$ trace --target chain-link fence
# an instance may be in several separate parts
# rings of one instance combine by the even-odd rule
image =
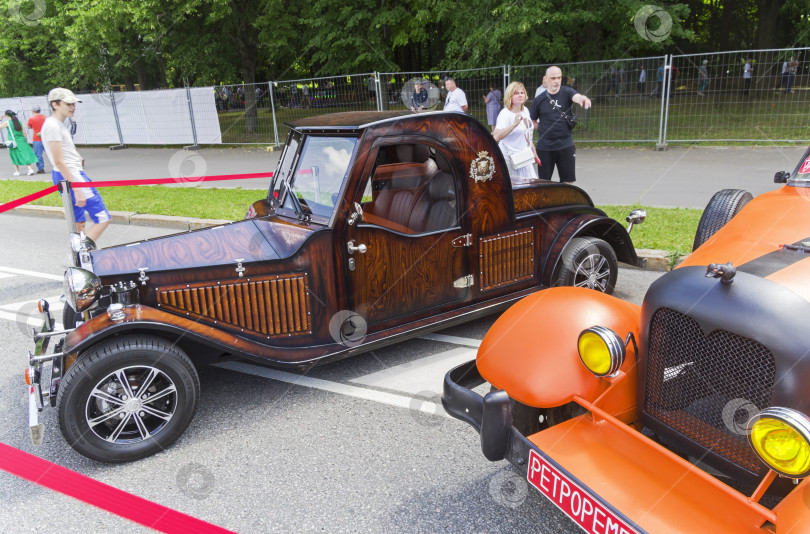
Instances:
[[[799,140],[806,141],[810,135],[808,116],[810,109],[810,89],[808,75],[807,49],[797,50],[764,50],[671,56],[671,90],[662,131],[665,142],[747,142],[752,140],[782,142]]]
[[[807,113],[810,108],[810,48],[800,48],[632,58],[557,64],[563,72],[563,82],[592,99],[591,110],[576,109],[581,125],[573,132],[577,143],[611,143],[654,144],[712,142],[806,142],[810,137]],[[492,88],[502,92],[511,80],[523,82],[532,100],[549,64],[539,64],[460,70],[369,73],[245,84],[149,91],[95,93],[81,96],[83,103],[76,110],[77,144],[155,145],[166,144],[284,144],[288,131],[287,122],[310,116],[344,111],[421,110],[443,109],[447,93],[444,80],[450,76],[465,93],[469,114],[488,125],[485,99]],[[0,98],[0,110],[12,109],[26,119],[35,101],[49,114],[44,97]]]

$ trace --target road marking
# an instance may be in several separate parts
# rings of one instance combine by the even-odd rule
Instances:
[[[21,275],[60,281],[64,280],[64,275],[51,275],[51,274],[25,270],[2,266],[0,266],[0,271],[17,275]]]
[[[388,405],[396,407],[417,410],[426,414],[449,417],[440,405],[420,399],[337,383],[278,370],[235,361],[214,364],[214,366],[234,371],[279,381],[295,385],[302,386]]]
[[[36,300],[31,300],[14,303],[4,304],[0,305],[0,310],[5,310],[17,312],[21,311],[23,307],[29,308],[33,312],[37,312],[37,304],[40,299],[34,299]],[[62,301],[60,296],[51,296],[44,299],[48,301],[49,305],[49,308],[52,312],[63,309],[65,303]]]
[[[475,339],[433,333],[420,336],[420,339],[424,339],[472,347],[479,348],[482,341]]]
[[[9,273],[6,273],[0,272],[0,279],[9,278],[11,278],[17,276],[17,275]]]
[[[460,347],[438,354],[412,361],[350,380],[349,382],[424,396],[429,392],[436,395],[441,395],[443,388],[443,381],[446,374],[449,370],[461,364],[476,359],[476,350],[472,348]]]

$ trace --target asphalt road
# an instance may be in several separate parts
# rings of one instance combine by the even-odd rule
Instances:
[[[491,463],[482,457],[477,434],[468,426],[445,415],[438,400],[443,374],[456,363],[474,358],[475,348],[495,319],[491,317],[315,369],[303,376],[247,365],[200,369],[202,393],[199,409],[186,433],[167,451],[137,462],[121,465],[100,464],[78,455],[62,439],[53,409],[44,411],[45,442],[35,449],[29,442],[27,426],[27,398],[23,378],[27,351],[33,349],[26,324],[36,299],[60,295],[62,266],[67,249],[65,221],[2,214],[0,272],[0,408],[4,414],[0,428],[0,441],[131,493],[238,532],[353,532],[526,532],[571,533],[580,531],[504,461]],[[0,471],[0,532],[147,532],[125,520]],[[639,304],[648,285],[662,273],[621,268],[616,295]],[[104,233],[104,245],[133,241],[167,233],[162,229],[113,225]],[[91,170],[101,162],[91,159]]]
[[[792,171],[806,147],[774,148],[708,147],[672,148],[666,151],[629,148],[589,148],[579,147],[577,151],[577,185],[585,190],[598,205],[625,205],[638,204],[661,207],[704,208],[714,193],[723,188],[742,188],[756,195],[778,188],[773,182],[773,173],[783,170]],[[193,178],[206,175],[236,174],[274,171],[281,150],[237,148],[212,148],[193,152],[180,149],[160,149],[134,148],[113,151],[103,148],[80,148],[80,152],[85,157],[87,174],[94,180],[115,180],[175,177],[178,186],[213,187],[233,187],[267,189],[270,178],[201,183]],[[0,167],[0,179],[11,178],[12,167]],[[49,180],[49,176],[36,175],[26,179]],[[50,173],[50,166],[46,162],[46,170]],[[0,154],[0,160],[7,156]]]

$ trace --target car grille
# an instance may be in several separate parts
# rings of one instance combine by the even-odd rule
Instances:
[[[644,412],[696,443],[753,474],[761,474],[765,468],[748,444],[745,432],[746,421],[757,412],[769,406],[775,375],[774,357],[770,350],[758,342],[724,330],[716,330],[705,336],[695,319],[669,308],[661,308],[655,312],[651,320],[645,389]]]

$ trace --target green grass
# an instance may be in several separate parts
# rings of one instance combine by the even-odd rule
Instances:
[[[235,220],[241,219],[252,203],[266,196],[265,190],[220,189],[154,186],[128,186],[104,189],[103,196],[106,206],[112,211],[119,211],[200,218]],[[633,209],[642,208],[647,211],[647,221],[633,229],[632,238],[636,248],[662,249],[679,254],[690,253],[701,210],[695,209],[667,208],[654,208],[635,205],[631,206],[600,206],[608,215],[625,225],[625,217]],[[0,180],[0,202],[7,202],[41,190],[50,185],[46,182]],[[62,207],[62,203],[58,194],[54,193],[30,203],[34,205]]]

